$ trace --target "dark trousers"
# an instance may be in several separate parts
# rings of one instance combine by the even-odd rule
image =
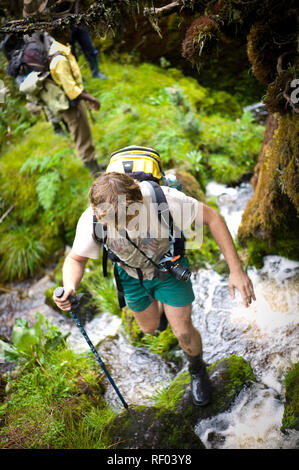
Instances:
[[[75,45],[77,42],[80,46],[84,55],[89,62],[98,54],[98,51],[93,44],[87,28],[84,26],[72,26],[71,29],[72,33],[71,40],[71,47],[73,55],[77,58],[75,50]]]

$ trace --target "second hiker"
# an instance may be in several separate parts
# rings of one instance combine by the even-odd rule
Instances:
[[[94,97],[89,94],[84,88],[80,69],[76,60],[71,52],[71,48],[69,44],[71,35],[70,30],[66,29],[64,30],[54,30],[50,32],[54,40],[49,50],[50,68],[51,76],[56,83],[61,87],[68,98],[70,103],[69,107],[63,114],[63,118],[67,125],[72,137],[77,151],[85,166],[94,174],[100,170],[96,159],[96,154],[92,139],[92,135],[85,104],[86,103],[89,109],[99,110],[100,106],[100,102]]]

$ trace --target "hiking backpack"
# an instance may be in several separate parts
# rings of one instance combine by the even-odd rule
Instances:
[[[15,35],[7,35],[0,45],[1,49],[4,53],[9,61],[7,68],[7,73],[16,79],[19,86],[20,92],[26,94],[28,99],[48,108],[52,115],[56,117],[61,117],[61,114],[69,108],[70,103],[62,88],[57,85],[51,77],[49,66],[51,60],[57,55],[61,55],[60,53],[54,54],[50,59],[48,56],[50,46],[52,39],[47,32],[36,32],[31,36],[25,35],[12,45]]]
[[[150,148],[135,146],[130,146],[119,150],[111,154],[110,161],[105,172],[114,172],[125,173],[140,182],[146,181],[151,194],[152,202],[157,204],[157,216],[160,223],[167,227],[169,232],[170,250],[169,260],[175,261],[185,255],[185,238],[183,232],[180,232],[180,237],[174,238],[174,224],[172,216],[168,207],[167,200],[161,186],[169,185],[162,169],[162,164],[160,156],[158,152]],[[143,284],[143,276],[141,268],[130,266],[123,261],[111,250],[107,244],[107,230],[106,226],[97,221],[96,215],[93,215],[93,238],[102,248],[102,257],[103,275],[107,278],[107,260],[110,259],[114,266],[114,275],[117,289],[120,308],[122,308],[126,305],[123,290],[117,268],[117,263],[135,269],[140,283],[147,292],[151,300],[154,300],[149,292]],[[147,260],[157,267],[159,263],[154,262],[131,240],[126,231],[126,238]],[[163,202],[163,213],[160,209]]]
[[[7,74],[15,78],[28,75],[31,71],[46,72],[48,69],[48,49],[49,45],[48,43],[49,39],[46,38],[46,33],[34,33],[32,36],[24,35],[24,37],[20,38],[14,44],[14,48],[12,45],[15,36],[9,34],[2,43],[1,48],[9,61],[7,68]]]

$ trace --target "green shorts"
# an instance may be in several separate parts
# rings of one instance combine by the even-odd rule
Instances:
[[[157,278],[153,278],[152,280],[144,280],[143,283],[147,290],[151,293],[152,297],[163,303],[171,306],[180,307],[186,306],[192,303],[195,298],[192,286],[191,280],[184,282],[176,279],[172,274],[168,273],[166,280],[161,280]],[[151,303],[148,293],[140,283],[139,280],[134,278],[127,274],[125,270],[121,266],[117,265],[117,267],[123,289],[126,303],[133,312],[139,312],[145,310]],[[184,256],[179,262],[189,267],[188,259]]]

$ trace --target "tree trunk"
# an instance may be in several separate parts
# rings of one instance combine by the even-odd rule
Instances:
[[[298,160],[299,150],[299,142],[298,138],[299,128],[299,116],[295,113],[288,113],[281,116],[277,115],[272,115],[268,118],[264,140],[261,150],[259,159],[252,182],[255,189],[254,195],[248,203],[243,215],[241,224],[238,233],[238,239],[241,247],[246,247],[249,254],[249,262],[260,266],[263,255],[272,253],[299,260],[299,253],[298,234],[299,224],[297,215],[299,208],[299,164]]]

